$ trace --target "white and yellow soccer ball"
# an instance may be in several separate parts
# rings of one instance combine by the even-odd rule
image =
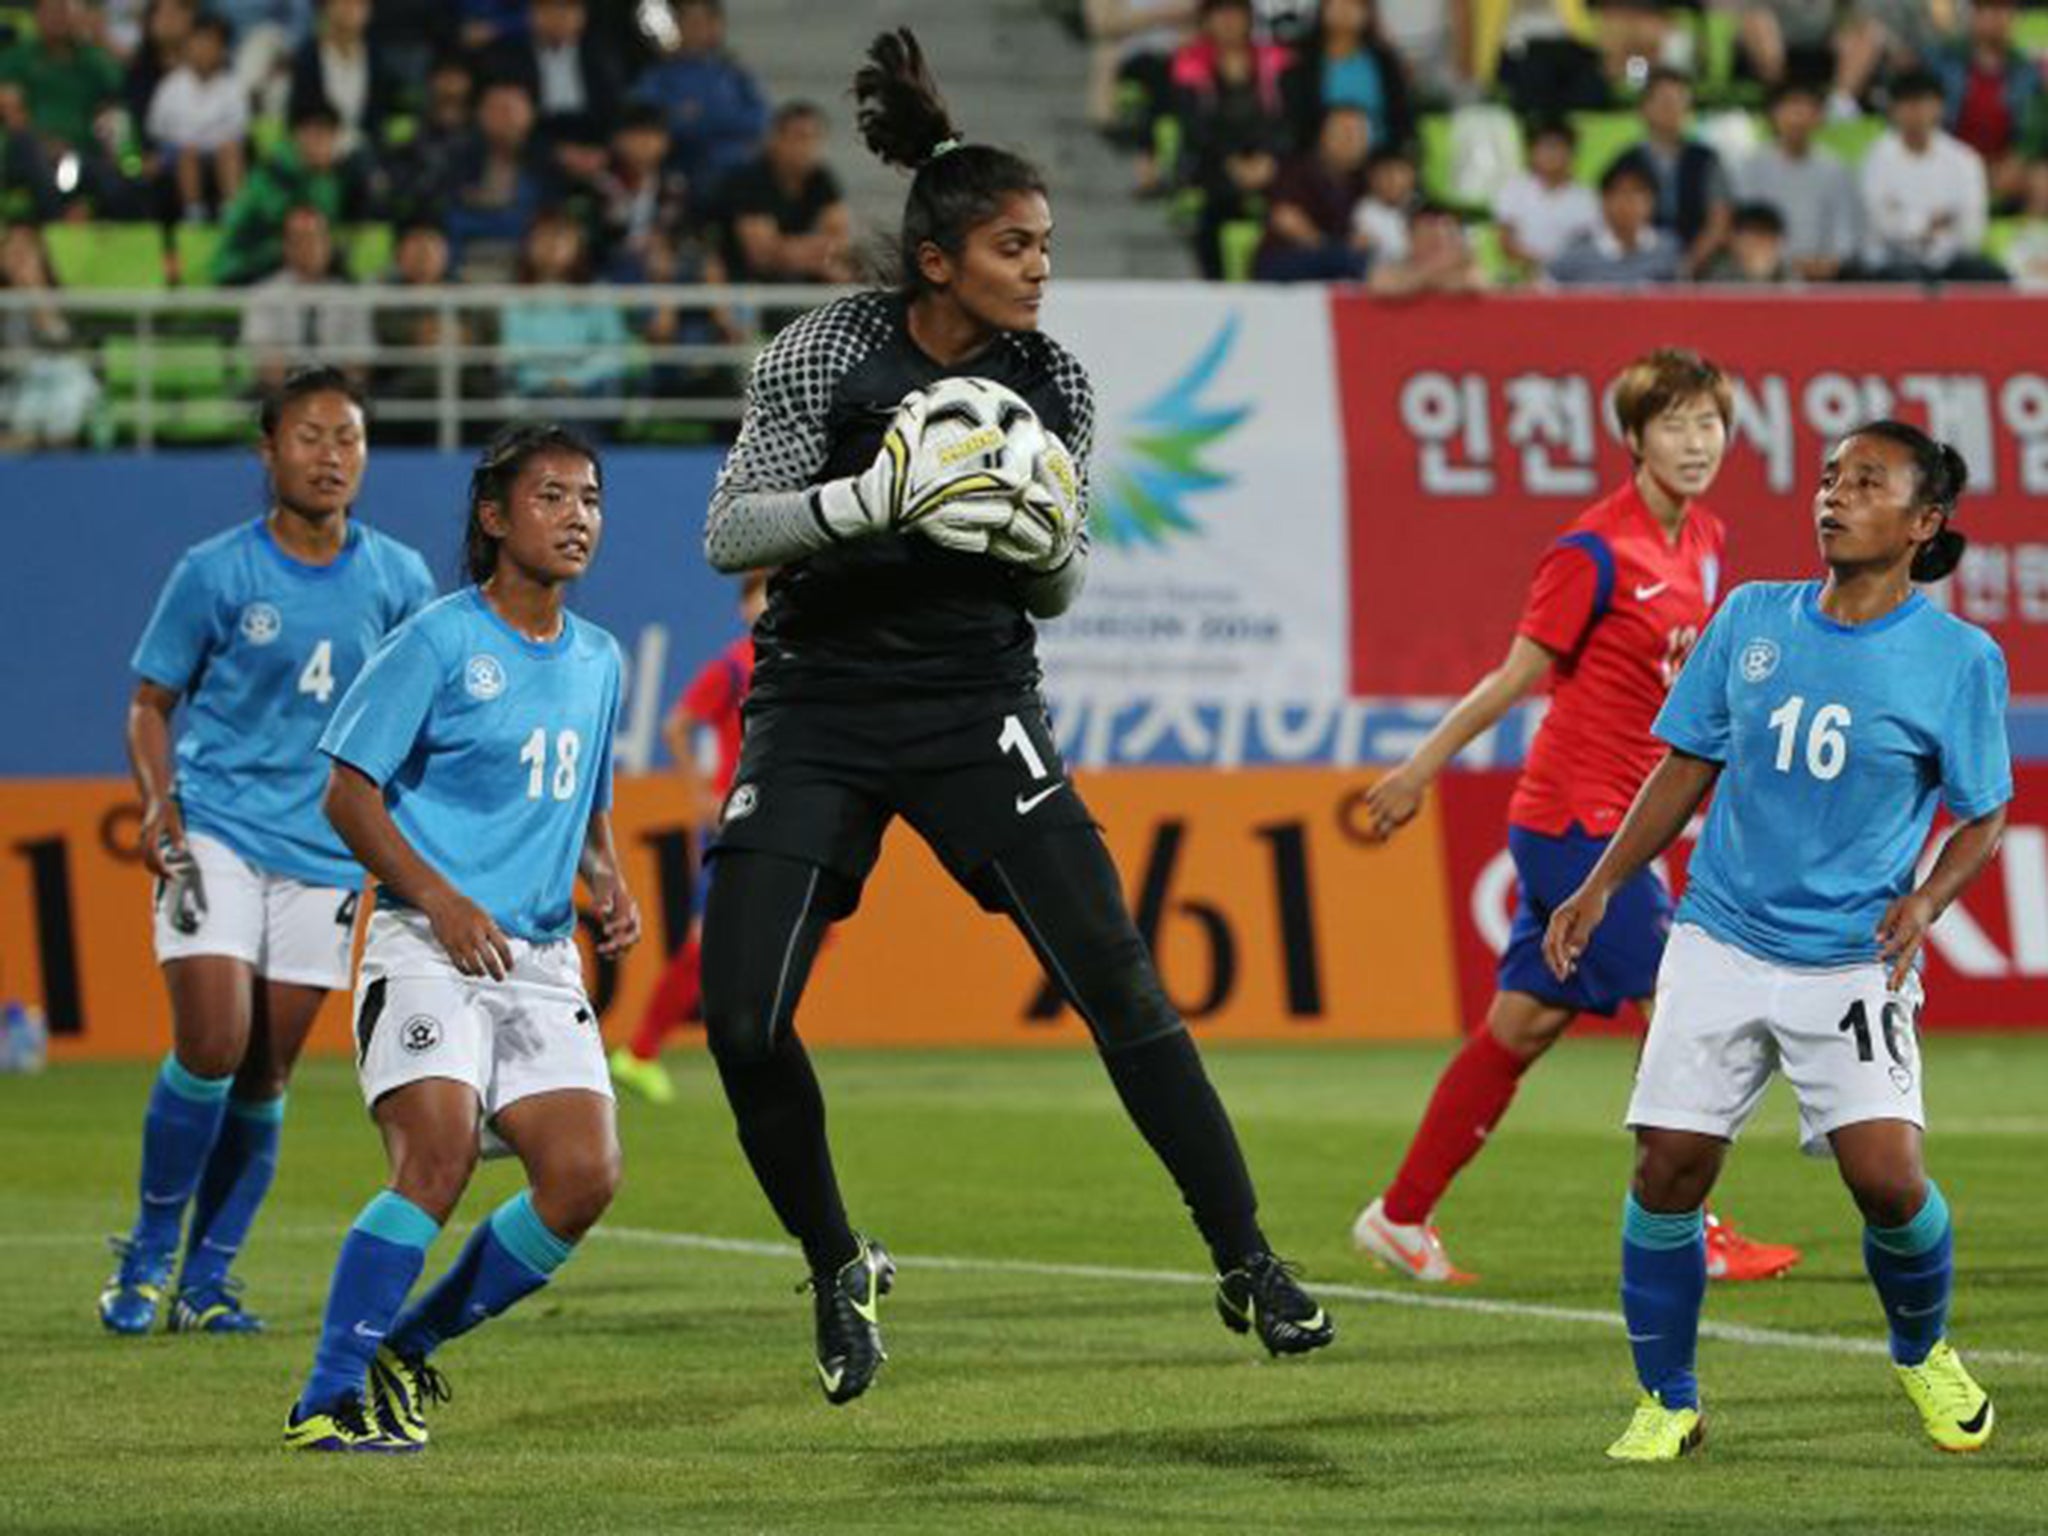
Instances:
[[[1021,396],[991,379],[964,377],[940,380],[918,400],[918,435],[909,460],[901,521],[947,548],[993,556],[1026,567],[1047,568],[1065,559],[1078,535],[1079,491],[1070,455]]]

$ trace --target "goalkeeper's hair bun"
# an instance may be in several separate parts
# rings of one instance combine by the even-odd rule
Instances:
[[[859,132],[870,149],[886,163],[914,171],[924,165],[940,145],[959,136],[915,34],[905,26],[878,35],[868,49],[867,60],[856,73],[853,86]]]
[[[990,145],[964,143],[914,33],[905,26],[876,36],[853,82],[858,132],[869,148],[886,163],[914,172],[905,208],[896,259],[904,285],[914,294],[926,287],[917,256],[927,242],[957,258],[973,228],[1000,213],[1005,198],[1020,193],[1047,194],[1042,174],[1024,158]]]

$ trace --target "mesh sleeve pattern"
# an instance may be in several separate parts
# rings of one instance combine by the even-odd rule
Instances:
[[[705,543],[707,558],[720,570],[735,571],[788,561],[826,546],[831,537],[812,510],[807,491],[829,458],[827,419],[837,382],[889,336],[888,296],[867,292],[832,301],[785,327],[757,360],[750,375],[740,433],[721,470],[710,504]]]

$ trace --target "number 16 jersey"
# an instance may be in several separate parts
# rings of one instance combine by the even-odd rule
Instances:
[[[1985,816],[2011,799],[2013,783],[2006,729],[2007,671],[1998,645],[1984,632],[1939,610],[1917,593],[1889,614],[1859,626],[1842,625],[1821,611],[1819,582],[1747,584],[1729,595],[1656,721],[1657,735],[1680,751],[1724,765],[1676,919],[1760,959],[1789,966],[1826,967],[1866,963],[1879,952],[1875,930],[1890,902],[1910,889],[1939,796],[1961,820]]]

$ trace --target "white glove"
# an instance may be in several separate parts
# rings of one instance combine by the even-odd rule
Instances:
[[[1044,432],[1044,446],[1034,462],[1032,477],[1015,503],[1005,524],[988,538],[988,553],[993,557],[1038,573],[1058,568],[1072,555],[1085,521],[1086,510],[1072,456],[1053,432]]]
[[[878,534],[899,526],[902,521],[911,468],[921,442],[926,398],[920,390],[907,395],[899,405],[871,466],[859,475],[832,481],[817,487],[817,507],[822,518],[836,540]]]
[[[942,548],[961,553],[980,555],[991,552],[993,537],[1017,517],[1017,504],[1011,499],[975,494],[944,501],[908,525]]]

